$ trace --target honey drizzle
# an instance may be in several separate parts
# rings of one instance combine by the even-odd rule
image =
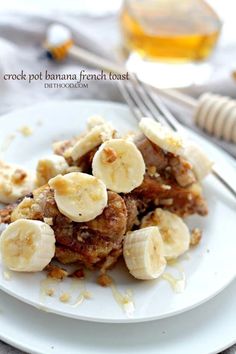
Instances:
[[[131,290],[127,289],[124,295],[118,289],[113,279],[112,278],[112,283],[109,285],[112,291],[112,293],[113,297],[119,306],[121,307],[128,317],[130,317],[133,315],[135,307]]]

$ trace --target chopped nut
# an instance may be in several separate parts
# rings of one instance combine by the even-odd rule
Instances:
[[[47,289],[46,288],[45,294],[46,292],[46,295],[50,296],[50,297],[54,295],[55,289],[51,288]]]
[[[86,291],[83,292],[83,295],[85,299],[91,299],[92,297],[92,293],[86,290]]]
[[[174,134],[168,134],[170,135],[167,134],[166,138],[167,144],[172,146],[172,148],[174,148],[176,150],[182,147],[183,145],[182,139],[181,138],[176,135],[178,134],[172,135]]]
[[[149,176],[154,177],[156,173],[156,167],[154,166],[149,166],[147,170],[147,172]]]
[[[187,198],[190,202],[193,198],[192,193],[191,195],[190,192],[187,196]]]
[[[64,294],[61,294],[59,298],[61,302],[65,302],[64,303],[69,301],[70,299],[70,294],[66,293],[62,293]]]
[[[61,280],[66,277],[68,276],[68,272],[65,270],[57,266],[50,264],[44,269],[47,271],[47,277],[49,277],[55,279]]]
[[[170,185],[166,185],[164,184],[160,187],[162,187],[162,189],[166,190],[170,190],[171,188],[171,186]]]
[[[169,206],[167,205],[172,205],[173,203],[173,198],[167,198],[165,199],[160,199],[159,204],[165,205]]]
[[[104,147],[102,154],[102,159],[104,163],[113,163],[117,158],[118,157],[116,151],[113,149],[109,147],[105,148]]]
[[[31,135],[32,135],[33,132],[31,128],[27,126],[24,126],[18,129],[18,130],[23,136],[27,137]]]
[[[19,219],[21,219],[30,218],[31,214],[32,207],[33,203],[33,199],[25,197],[16,207],[13,211],[11,215],[11,222],[13,222]]]
[[[191,233],[191,237],[190,244],[191,246],[195,246],[198,245],[201,239],[202,235],[202,231],[198,228],[194,228]]]
[[[44,220],[43,218],[44,222],[50,226],[54,225],[53,224],[53,218],[44,218]]]
[[[19,184],[23,183],[26,177],[27,177],[27,173],[24,171],[20,169],[16,169],[14,173],[11,178],[12,182],[15,184]]]
[[[112,283],[112,279],[109,275],[105,274],[101,274],[97,279],[97,283],[102,286],[105,287],[110,286]]]

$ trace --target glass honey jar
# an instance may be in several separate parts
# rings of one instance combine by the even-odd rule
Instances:
[[[205,59],[210,55],[216,44],[221,30],[221,22],[219,17],[206,1],[200,0],[125,0],[122,9],[120,17],[121,29],[123,36],[123,43],[126,50],[137,53],[143,58],[155,61],[156,60],[168,62],[179,62],[200,61]]]

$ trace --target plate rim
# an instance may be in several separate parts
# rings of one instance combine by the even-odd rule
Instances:
[[[3,335],[0,329],[0,340],[2,340],[5,344],[9,344],[15,348],[25,351],[26,353],[39,354],[46,354],[40,350],[36,350],[30,346],[29,342],[22,344],[23,343],[11,338],[10,335]],[[235,339],[229,341],[220,347],[218,347],[210,351],[206,351],[201,354],[216,354],[225,350],[236,344],[236,336]],[[222,294],[220,295],[223,296],[228,291],[230,291],[228,289],[224,289]],[[183,313],[179,316],[183,317],[186,316],[188,313],[189,312]],[[203,304],[208,307],[209,302],[214,301],[214,299],[211,299],[208,303]],[[28,307],[32,307],[31,306],[25,303],[23,304]],[[56,317],[57,315],[55,314],[51,314]],[[69,321],[71,319],[67,318],[68,322]],[[114,324],[114,329],[116,325],[117,324]],[[156,320],[157,323],[160,320]],[[20,301],[19,304],[20,306]]]

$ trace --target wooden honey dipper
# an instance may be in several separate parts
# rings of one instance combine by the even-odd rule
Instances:
[[[153,89],[163,96],[183,106],[192,110],[193,114],[193,119],[196,125],[207,132],[211,135],[229,142],[236,143],[236,101],[228,97],[207,93],[202,94],[199,99],[195,99],[189,96],[172,89],[162,89],[152,86]],[[126,72],[126,67],[99,56],[75,45],[69,29],[63,25],[53,24],[48,29],[46,37],[46,40],[43,45],[46,50],[49,57],[58,61],[62,60],[69,56],[69,57],[80,60],[94,67],[108,71],[122,74]]]

